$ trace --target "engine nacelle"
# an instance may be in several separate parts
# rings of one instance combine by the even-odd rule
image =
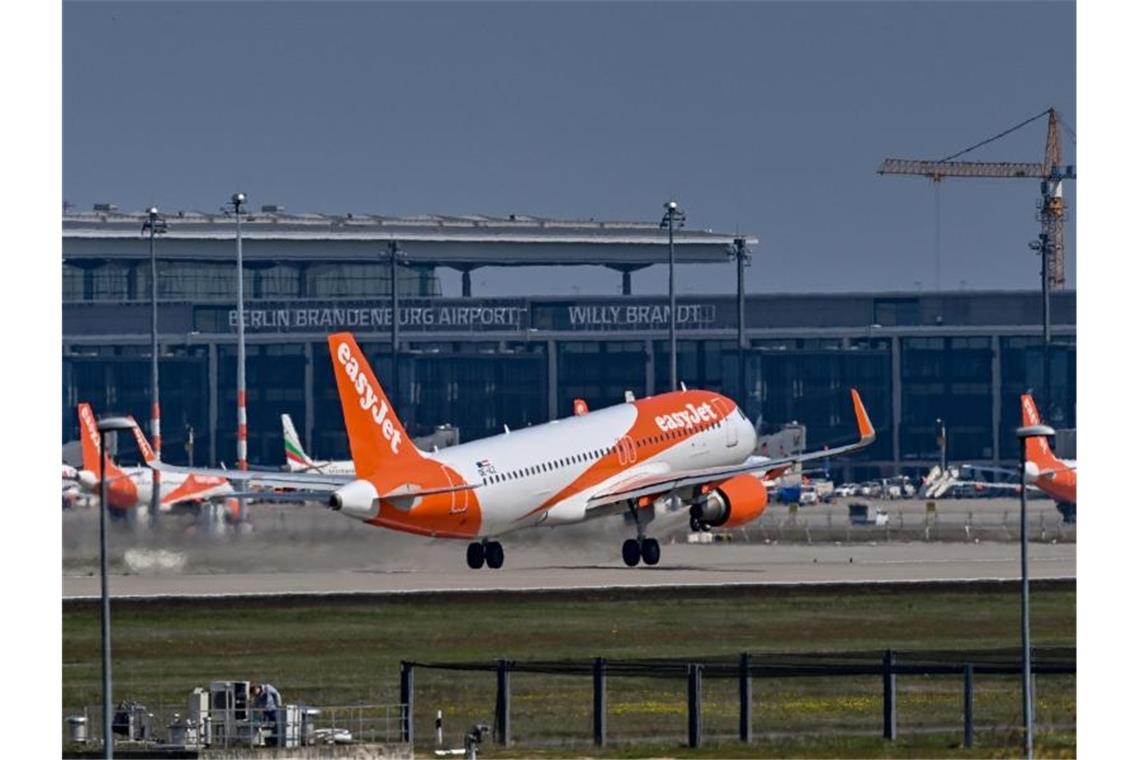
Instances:
[[[746,474],[736,476],[725,481],[690,508],[690,514],[695,522],[710,527],[739,527],[759,517],[768,504],[768,496],[766,488],[758,478]]]
[[[379,503],[377,489],[370,481],[357,479],[338,489],[331,495],[329,502],[330,508],[351,517],[365,521],[375,518],[379,512]]]

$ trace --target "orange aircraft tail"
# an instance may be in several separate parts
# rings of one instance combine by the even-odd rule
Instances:
[[[375,475],[383,468],[402,470],[415,467],[423,462],[424,456],[414,445],[401,423],[363,353],[350,333],[337,333],[329,336],[328,342],[354,465],[358,477],[364,478]]]
[[[80,426],[80,437],[83,461],[83,468],[98,477],[100,472],[99,457],[99,442],[100,438],[95,417],[90,405],[86,403],[79,403],[78,408],[78,414]],[[123,475],[122,471],[114,464],[109,455],[105,455],[106,471],[108,479]]]
[[[1042,470],[1055,470],[1064,469],[1065,465],[1054,455],[1045,436],[1034,436],[1026,439],[1026,459],[1036,465]],[[1022,416],[1022,426],[1029,426],[1042,424],[1038,410],[1031,395],[1027,393],[1021,396]]]
[[[132,430],[141,455],[145,463],[149,465],[153,463],[157,458],[155,453],[133,416],[127,417],[133,424]]]

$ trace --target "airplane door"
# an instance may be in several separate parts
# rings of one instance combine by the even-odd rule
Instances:
[[[730,417],[731,413],[722,399],[717,398],[712,401],[713,405],[721,421],[722,421],[726,436],[725,444],[729,448],[738,445],[739,439],[738,429]]]

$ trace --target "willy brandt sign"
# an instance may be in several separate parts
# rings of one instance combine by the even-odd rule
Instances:
[[[597,332],[629,330],[668,330],[670,309],[667,302],[640,300],[634,303],[608,301],[532,302],[526,299],[420,299],[403,299],[398,306],[400,330],[409,333],[503,333],[533,331],[574,332]],[[345,330],[360,332],[385,332],[391,329],[393,309],[388,299],[343,301],[318,300],[276,301],[249,301],[244,310],[244,330],[256,333],[327,333]],[[677,324],[680,330],[730,328],[735,326],[735,313],[725,310],[731,324],[719,324],[717,303],[678,303]],[[210,304],[193,307],[194,329],[201,333],[235,333],[239,314],[233,305]]]

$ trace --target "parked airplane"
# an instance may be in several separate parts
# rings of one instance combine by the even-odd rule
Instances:
[[[1075,515],[1076,501],[1077,462],[1073,460],[1063,460],[1056,457],[1050,447],[1046,436],[1036,436],[1025,439],[1026,453],[1025,476],[1026,483],[1034,485],[1057,502],[1057,507],[1067,519]],[[1041,419],[1031,394],[1023,394],[1021,398],[1023,426],[1040,425]]]
[[[308,472],[282,473],[273,477],[325,495],[332,510],[376,526],[427,536],[470,540],[466,559],[470,568],[501,568],[505,554],[496,537],[525,527],[568,524],[608,515],[629,514],[637,532],[621,546],[626,565],[656,565],[660,559],[660,542],[646,534],[648,526],[657,516],[686,515],[693,530],[742,525],[760,516],[769,501],[761,478],[800,462],[841,455],[870,445],[876,435],[856,390],[851,393],[860,439],[846,446],[775,459],[752,456],[756,433],[752,424],[729,398],[709,391],[681,390],[636,400],[429,453],[416,449],[394,413],[387,397],[351,333],[337,333],[328,338],[354,466],[363,477]],[[225,474],[235,479],[256,480],[260,475],[234,472]],[[157,462],[163,472],[188,471]]]
[[[136,423],[133,429],[136,442],[147,466],[139,467],[120,467],[105,453],[108,507],[112,515],[124,517],[133,510],[149,506],[153,490],[154,472],[151,467],[158,459]],[[193,473],[159,473],[160,511],[168,512],[189,507],[196,507],[204,502],[225,499],[231,513],[236,507],[236,503],[226,498],[234,491],[227,478]],[[77,480],[89,492],[98,496],[100,491],[99,434],[94,415],[89,404],[79,403],[78,410],[81,432],[80,436],[84,467],[78,474]]]
[[[291,472],[310,472],[355,475],[355,470],[352,460],[326,460],[322,461],[312,460],[305,451],[289,414],[282,414],[282,419],[286,464],[287,470]]]
[[[1036,489],[1053,499],[1066,521],[1075,520],[1077,464],[1075,460],[1063,460],[1056,457],[1050,448],[1046,436],[1035,436],[1026,439],[1026,461],[1024,482],[1029,489]],[[1020,491],[1021,484],[1017,482],[990,482],[970,479],[965,473],[978,472],[994,472],[1020,481],[1020,473],[1015,469],[982,465],[963,464],[958,466],[950,466],[944,471],[936,465],[923,481],[925,498],[936,498],[951,493],[959,486],[970,486],[980,491],[999,490]],[[1041,425],[1038,411],[1031,394],[1021,395],[1022,426]]]

